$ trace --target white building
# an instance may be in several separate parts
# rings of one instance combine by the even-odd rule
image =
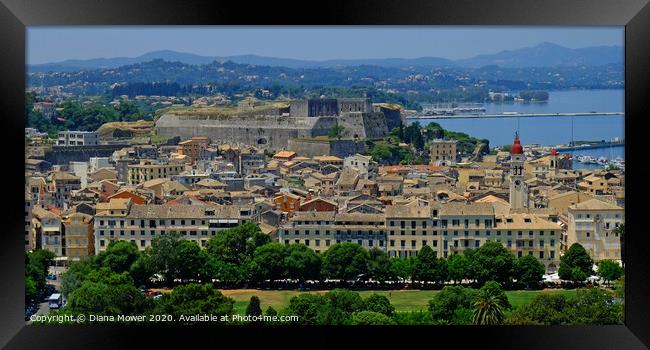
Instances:
[[[89,172],[94,172],[102,168],[112,168],[112,167],[109,161],[109,157],[91,157],[89,160]]]
[[[591,199],[568,207],[568,228],[566,234],[566,239],[567,247],[569,247],[574,243],[578,243],[583,246],[595,262],[607,259],[621,261],[621,253],[620,239],[617,228],[624,223],[624,209],[616,205],[602,201],[598,199]]]
[[[58,146],[80,146],[99,145],[99,135],[97,132],[81,131],[61,131],[58,138],[57,143]]]

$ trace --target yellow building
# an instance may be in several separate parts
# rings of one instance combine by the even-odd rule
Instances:
[[[574,243],[580,243],[590,255],[592,259],[596,262],[606,259],[621,260],[620,238],[617,229],[620,225],[624,223],[624,209],[616,205],[612,204],[596,199],[592,199],[573,205],[568,208],[568,228],[566,234],[566,243],[568,248]]]
[[[452,140],[436,139],[431,142],[430,149],[430,154],[431,164],[438,165],[445,165],[456,162],[457,156],[457,140]]]
[[[63,219],[65,246],[65,254],[69,260],[78,260],[86,256],[90,256],[94,254],[93,216],[81,213],[74,213]]]
[[[606,179],[593,175],[589,175],[582,180],[584,181],[579,182],[577,185],[579,189],[593,195],[607,194],[609,192],[608,187],[608,182]]]
[[[575,204],[581,203],[594,198],[591,195],[583,192],[573,191],[568,191],[566,192],[560,193],[552,196],[548,198],[548,208],[554,209],[558,213],[566,215],[569,207]]]
[[[153,179],[166,178],[178,174],[184,170],[184,166],[180,164],[157,164],[150,161],[142,161],[138,164],[128,165],[128,185],[137,185]]]
[[[178,143],[179,150],[179,154],[187,156],[192,163],[196,162],[200,155],[201,151],[207,149],[209,145],[209,139],[206,137],[193,137],[193,138]]]
[[[386,252],[392,257],[404,257],[415,256],[426,245],[430,246],[438,257],[446,258],[453,254],[462,253],[468,249],[477,249],[488,241],[498,241],[515,256],[531,255],[537,258],[549,272],[557,271],[562,235],[562,227],[558,224],[547,220],[542,216],[528,213],[496,214],[493,205],[489,203],[438,203],[417,205],[397,205],[387,206],[383,213],[370,214],[325,212],[296,212],[290,220],[281,226],[278,232],[281,244],[302,243],[319,252],[325,252],[333,243],[350,242],[356,243],[367,249],[378,248]]]

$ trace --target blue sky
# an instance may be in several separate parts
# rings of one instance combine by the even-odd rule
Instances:
[[[248,54],[277,57],[316,60],[343,58],[387,58],[391,57],[412,58],[428,56],[458,59],[535,45],[546,41],[572,48],[605,45],[624,45],[624,27],[494,27],[478,26],[340,27],[220,27],[216,26],[186,27],[148,27],[144,26],[118,27],[78,27],[29,27],[27,31],[27,64],[35,64],[62,61],[68,59],[84,59],[106,57],[134,57],[155,50],[172,50],[210,56],[224,56]]]

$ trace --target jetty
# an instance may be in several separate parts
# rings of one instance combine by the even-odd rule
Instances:
[[[570,117],[593,116],[620,116],[624,115],[624,112],[597,112],[594,111],[590,112],[573,112],[551,113],[536,113],[514,112],[506,112],[494,114],[479,113],[473,114],[443,115],[434,115],[428,114],[408,116],[405,119],[477,119],[500,118],[519,118],[524,117],[528,118],[535,117]]]

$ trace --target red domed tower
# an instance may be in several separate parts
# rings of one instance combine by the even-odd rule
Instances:
[[[518,133],[515,136],[515,138],[513,144],[511,148],[511,154],[523,154],[523,146],[521,145]]]
[[[510,197],[509,195],[511,209],[520,209],[528,207],[528,196],[524,181],[524,173],[523,175],[525,158],[523,151],[523,147],[521,143],[517,132],[511,149],[510,166],[511,170],[510,175]]]

